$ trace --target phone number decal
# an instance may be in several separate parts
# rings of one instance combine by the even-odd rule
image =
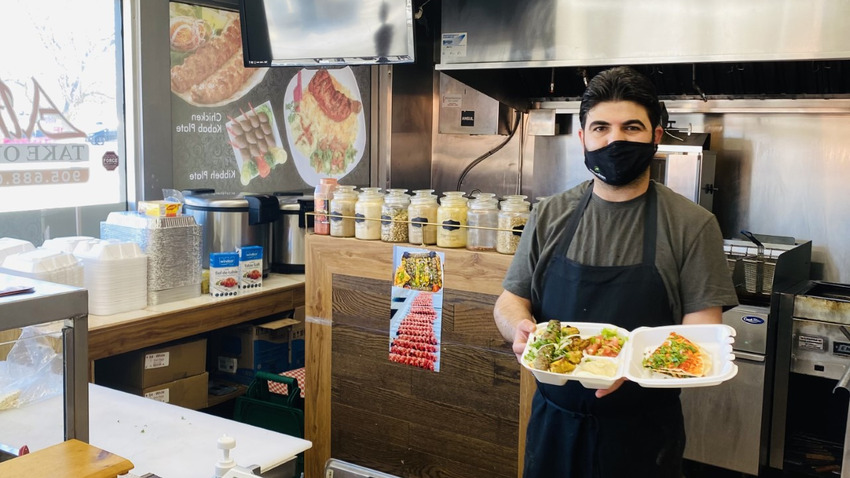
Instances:
[[[0,187],[38,185],[62,184],[83,183],[88,181],[89,177],[89,168],[72,168],[70,169],[55,169],[35,170],[13,171],[0,171]]]

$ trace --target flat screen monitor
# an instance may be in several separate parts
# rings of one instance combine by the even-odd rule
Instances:
[[[239,0],[244,62],[247,67],[377,64],[386,63],[412,63],[414,59],[414,33],[411,0]]]

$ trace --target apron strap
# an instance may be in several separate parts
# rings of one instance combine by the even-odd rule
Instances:
[[[591,198],[594,182],[592,179],[590,184],[580,200],[575,210],[569,217],[565,226],[564,239],[560,241],[555,250],[553,257],[566,257],[567,253],[584,212]]]
[[[657,225],[657,196],[654,182],[650,181],[647,193],[646,202],[647,203],[644,221],[643,247],[642,264],[654,266],[656,253]],[[582,217],[591,199],[594,182],[592,180],[589,186],[582,196],[575,210],[568,219],[565,228],[565,238],[559,243],[554,252],[554,257],[565,257],[568,251]]]
[[[643,252],[643,264],[653,266],[655,265],[657,231],[657,196],[654,182],[650,181],[647,193],[647,202],[644,225]]]

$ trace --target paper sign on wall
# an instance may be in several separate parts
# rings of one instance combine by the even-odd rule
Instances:
[[[395,246],[393,254],[393,276],[389,346],[389,359],[394,362],[439,372],[440,366],[441,326],[443,297],[444,253],[414,248]]]

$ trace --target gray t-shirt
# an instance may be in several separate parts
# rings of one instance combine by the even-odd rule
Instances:
[[[663,185],[653,182],[657,192],[658,218],[657,224],[656,265],[664,283],[675,322],[680,324],[684,315],[711,307],[737,305],[737,298],[725,258],[722,234],[713,214]],[[626,202],[608,202],[593,194],[566,255],[569,259],[585,265],[602,266],[618,266],[638,264],[642,259],[644,220],[646,206],[645,195]],[[505,289],[532,302],[533,310],[539,310],[546,270],[557,243],[564,239],[566,222],[575,211],[582,195],[590,185],[588,180],[574,188],[546,199],[536,205],[523,232],[518,248],[503,283]]]

